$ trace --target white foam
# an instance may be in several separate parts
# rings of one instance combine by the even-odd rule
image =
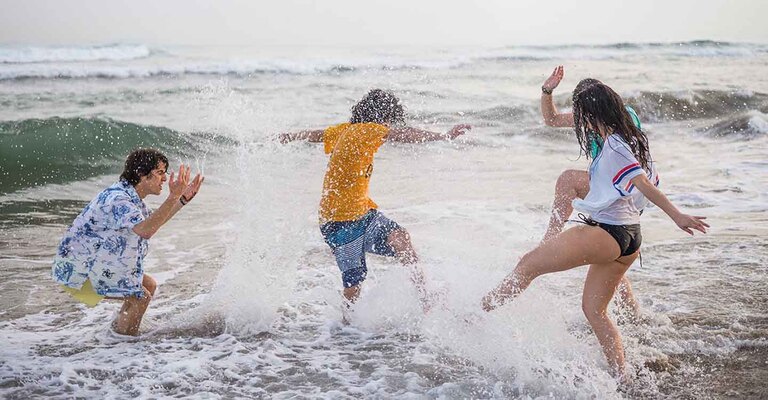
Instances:
[[[66,62],[101,61],[101,60],[120,61],[131,60],[149,57],[151,52],[148,46],[141,45],[115,44],[115,45],[77,47],[72,46],[64,47],[11,46],[0,46],[0,64],[5,63],[19,64],[23,63]]]

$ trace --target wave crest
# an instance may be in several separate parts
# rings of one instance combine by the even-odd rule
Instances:
[[[113,44],[113,45],[78,47],[36,47],[32,46],[26,47],[15,46],[9,47],[0,47],[0,63],[11,64],[55,62],[110,61],[120,61],[131,60],[149,57],[153,53],[146,45],[140,45]]]
[[[103,118],[53,118],[0,122],[0,194],[25,188],[52,183],[63,183],[75,180],[80,180],[119,170],[122,160],[132,150],[139,147],[154,147],[174,155],[187,156],[221,147],[235,141],[219,136],[202,133],[185,134],[165,127],[143,125]]]
[[[713,118],[756,110],[763,112],[768,112],[768,94],[740,91],[698,90],[686,92],[641,92],[624,96],[625,101],[636,109],[642,120],[654,122],[662,121]]]

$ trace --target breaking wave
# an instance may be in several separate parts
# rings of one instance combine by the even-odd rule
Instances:
[[[117,172],[125,156],[132,150],[139,147],[155,147],[173,155],[189,156],[233,144],[233,140],[216,135],[201,133],[182,133],[168,128],[130,123],[104,118],[54,118],[0,122],[0,194],[25,188],[52,183],[61,183],[88,178],[110,172]]]

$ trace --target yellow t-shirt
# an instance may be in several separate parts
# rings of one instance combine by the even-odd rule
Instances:
[[[341,221],[347,221],[359,219],[371,209],[378,208],[368,195],[369,183],[373,168],[373,158],[375,153],[382,144],[389,130],[387,126],[373,123],[344,123],[339,125],[327,128],[324,133],[324,150],[330,157],[324,181],[322,198],[320,204],[320,222]]]

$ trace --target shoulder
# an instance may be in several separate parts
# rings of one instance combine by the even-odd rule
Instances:
[[[343,133],[344,133],[351,124],[349,123],[341,123],[343,124],[334,125],[329,127],[325,129],[323,135],[324,148],[326,154],[330,154],[333,149]]]
[[[618,134],[614,133],[614,134],[608,136],[605,142],[607,150],[614,153],[620,153],[631,152],[631,148],[623,138]]]
[[[124,181],[119,181],[101,192],[96,199],[97,204],[101,206],[113,205],[120,203],[129,203],[133,204],[137,203],[138,195],[135,194],[135,190],[132,185]]]
[[[351,124],[350,129],[357,135],[365,136],[370,137],[382,137],[386,136],[389,132],[389,128],[388,126],[376,123],[359,123],[355,124]]]
[[[637,164],[638,162],[631,149],[631,148],[621,136],[617,134],[611,134],[606,140],[603,149],[604,156],[608,163],[615,165],[622,165]]]

